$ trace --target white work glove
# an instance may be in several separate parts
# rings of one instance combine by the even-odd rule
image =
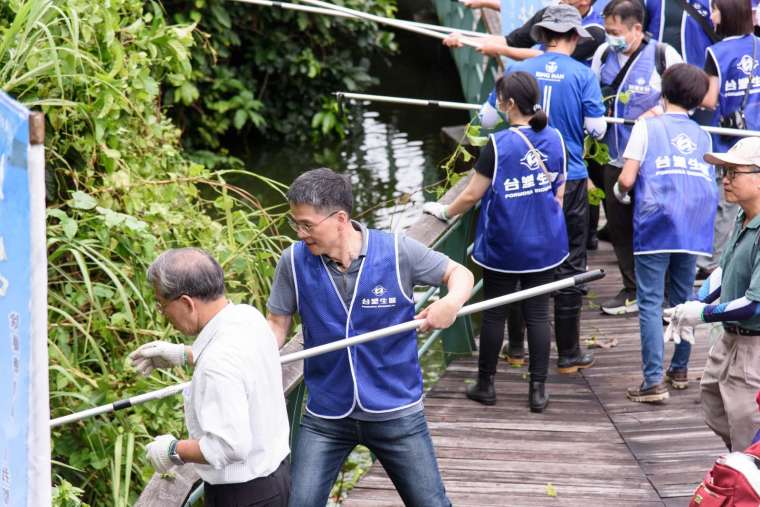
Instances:
[[[613,187],[613,191],[614,195],[618,201],[622,204],[627,205],[631,204],[631,198],[627,192],[622,192],[617,181]]]
[[[161,341],[154,341],[143,345],[131,353],[128,356],[134,368],[138,370],[142,375],[147,376],[156,368],[167,368],[186,364],[185,344],[177,344]]]
[[[448,206],[437,202],[426,202],[423,206],[423,212],[434,216],[439,219],[448,223],[451,223],[453,219],[447,215],[447,210]]]
[[[154,441],[146,446],[146,457],[150,462],[157,473],[166,473],[175,464],[171,461],[169,451],[172,445],[177,439],[169,434],[165,434],[155,437]]]
[[[703,318],[703,311],[706,305],[707,304],[697,301],[688,301],[673,308],[680,327],[690,327],[692,328],[697,325],[705,322]]]
[[[703,323],[702,314],[705,304],[697,301],[689,301],[675,307],[664,310],[664,317],[671,320],[663,336],[665,342],[674,341],[677,345],[683,340],[693,345],[695,342],[694,327],[699,324]]]

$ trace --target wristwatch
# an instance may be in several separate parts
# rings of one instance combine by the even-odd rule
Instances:
[[[184,465],[185,463],[177,452],[176,448],[179,441],[175,439],[170,445],[168,452],[170,460],[176,465]]]

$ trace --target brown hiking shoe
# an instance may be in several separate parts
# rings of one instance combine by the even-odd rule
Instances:
[[[688,388],[688,379],[687,370],[673,370],[671,371],[667,371],[665,375],[665,382],[671,384],[673,388],[679,390]]]
[[[644,383],[642,382],[641,386],[628,388],[626,392],[626,397],[630,400],[635,402],[654,403],[661,402],[669,398],[669,392],[665,383],[661,383],[644,389]]]
[[[525,366],[525,354],[524,350],[507,349],[507,350],[504,356],[505,360],[511,367],[518,368]]]

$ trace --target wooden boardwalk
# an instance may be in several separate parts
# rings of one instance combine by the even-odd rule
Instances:
[[[638,404],[625,400],[624,389],[641,381],[638,317],[610,317],[601,315],[597,305],[620,290],[620,278],[609,243],[600,243],[600,250],[589,254],[589,269],[604,268],[609,276],[592,284],[584,309],[581,339],[595,336],[599,341],[615,337],[619,345],[610,349],[596,349],[596,366],[576,375],[558,375],[554,353],[547,387],[552,400],[544,414],[530,414],[527,405],[527,368],[515,369],[500,361],[496,382],[498,404],[488,408],[464,398],[464,389],[477,372],[477,355],[455,361],[425,398],[426,412],[447,493],[455,506],[683,506],[716,457],[726,450],[721,441],[704,425],[699,404],[698,383],[707,352],[706,331],[700,333],[690,361],[690,387],[684,391],[671,391],[671,398],[663,405]],[[375,464],[348,496],[346,507],[394,506],[403,504],[379,463]],[[672,344],[666,347],[667,360],[672,352]]]

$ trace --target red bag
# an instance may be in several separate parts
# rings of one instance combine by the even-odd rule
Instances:
[[[688,507],[760,507],[760,443],[755,443],[743,452],[734,452],[720,457],[696,490]]]

